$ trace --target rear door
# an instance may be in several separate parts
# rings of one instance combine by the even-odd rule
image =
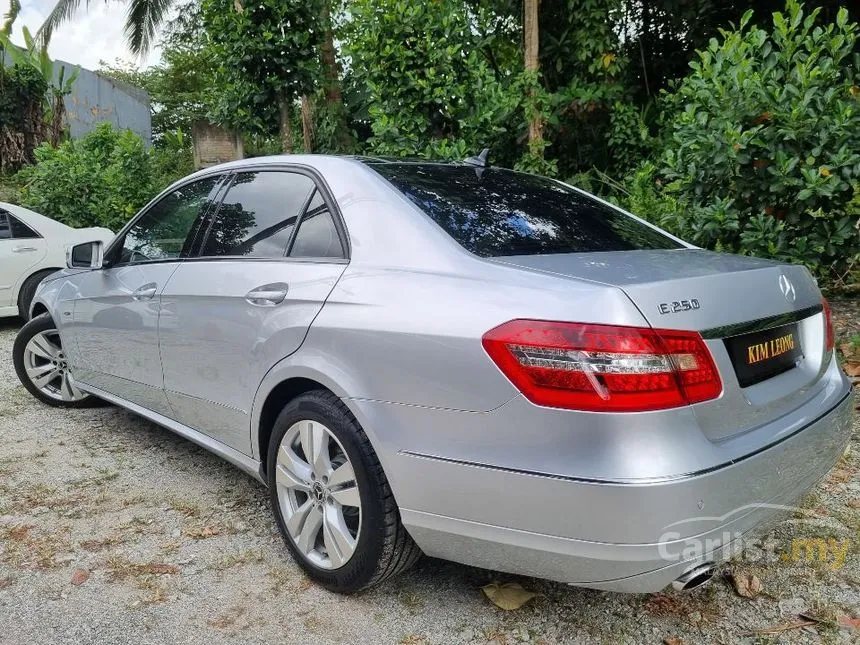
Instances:
[[[243,453],[250,454],[250,411],[254,395],[266,372],[277,362],[299,348],[310,325],[347,265],[345,237],[334,206],[318,177],[304,169],[286,170],[263,169],[235,174],[211,222],[198,256],[183,263],[173,274],[162,295],[159,335],[166,393],[177,420]]]
[[[5,209],[0,209],[0,307],[8,307],[17,306],[15,285],[21,283],[22,278],[26,277],[46,255],[47,249],[46,241],[35,231]]]

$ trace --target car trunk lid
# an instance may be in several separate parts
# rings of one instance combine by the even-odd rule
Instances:
[[[700,331],[719,369],[724,391],[719,398],[692,406],[703,433],[714,442],[757,428],[801,406],[818,392],[825,366],[824,325],[819,292],[813,278],[803,267],[743,256],[728,255],[696,249],[681,249],[496,257],[499,262],[621,288],[654,328]]]

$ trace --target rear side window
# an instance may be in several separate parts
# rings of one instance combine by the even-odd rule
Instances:
[[[41,236],[13,215],[9,214],[8,217],[12,238],[17,239],[29,239],[38,238]]]
[[[302,174],[288,172],[265,171],[252,173],[240,173],[234,178],[218,211],[201,253],[202,256],[234,256],[279,258],[285,256],[291,236],[300,212],[307,203],[315,186],[313,180]]]
[[[480,170],[467,166],[397,163],[380,163],[371,166],[428,215],[461,245],[471,252],[484,257],[628,250],[682,248],[679,243],[631,217],[577,191],[546,178],[493,168]]]
[[[0,209],[0,240],[5,239],[11,239],[12,236],[8,213],[4,210]]]
[[[333,218],[320,193],[317,191],[302,218],[299,229],[290,251],[290,257],[339,258],[343,258],[343,249]]]
[[[29,239],[38,238],[41,236],[6,210],[0,208],[0,239]]]

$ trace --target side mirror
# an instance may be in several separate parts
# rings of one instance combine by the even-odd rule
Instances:
[[[67,248],[66,263],[68,268],[76,268],[99,269],[103,267],[103,259],[104,245],[102,241],[93,241],[75,245]]]

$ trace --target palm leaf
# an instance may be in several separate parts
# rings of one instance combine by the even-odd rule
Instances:
[[[47,46],[53,32],[58,26],[67,21],[70,20],[80,5],[81,0],[58,0],[53,8],[35,35],[35,40],[39,46]],[[86,5],[89,6],[89,0],[86,0]]]
[[[126,23],[124,29],[127,42],[131,51],[135,54],[141,56],[147,53],[151,47],[158,30],[163,23],[170,8],[175,4],[175,0],[130,0],[126,16]]]

